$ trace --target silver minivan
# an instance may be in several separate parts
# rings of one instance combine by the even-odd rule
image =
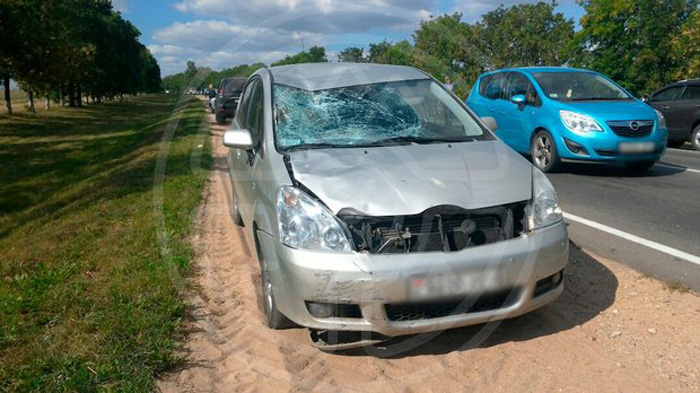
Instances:
[[[485,124],[493,124],[492,119],[480,120],[459,100],[430,75],[410,67],[371,64],[321,63],[274,67],[258,70],[246,83],[232,126],[223,136],[233,188],[233,213],[236,223],[244,226],[255,245],[262,275],[261,286],[267,325],[274,329],[300,325],[314,332],[366,332],[381,337],[427,332],[509,318],[534,310],[556,299],[561,294],[568,257],[568,235],[554,189],[546,176],[495,137]]]

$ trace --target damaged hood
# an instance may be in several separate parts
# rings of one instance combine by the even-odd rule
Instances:
[[[372,216],[386,216],[418,214],[431,207],[442,205],[453,205],[468,209],[476,209],[527,200],[531,198],[532,167],[526,160],[499,141],[480,141],[463,143],[391,146],[387,147],[320,149],[292,152],[289,157],[294,178],[317,196],[336,214],[344,209],[353,210],[360,214]]]

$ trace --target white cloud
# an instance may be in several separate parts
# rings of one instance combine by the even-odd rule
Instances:
[[[333,33],[358,32],[373,29],[403,28],[410,24],[414,27],[421,18],[433,11],[437,10],[437,2],[433,0],[361,0],[357,1],[335,0],[258,0],[238,1],[216,0],[182,0],[174,6],[182,12],[207,16],[226,17],[236,22],[251,26],[289,30],[303,30],[324,33]]]
[[[438,12],[438,0],[361,0],[351,2],[342,0],[179,0],[174,6],[178,11],[199,16],[200,20],[184,23],[178,22],[155,33],[152,38],[157,43],[149,47],[161,64],[164,75],[184,70],[187,60],[194,60],[199,66],[209,66],[215,69],[246,63],[261,62],[270,63],[301,49],[301,39],[306,48],[316,45],[328,45],[348,35],[365,35],[376,34],[378,41],[384,38],[389,30],[408,36],[417,28],[419,22]],[[328,58],[334,60],[337,54],[329,49]]]
[[[254,27],[247,27],[223,21],[209,20],[199,20],[192,22],[182,23],[178,22],[164,29],[157,31],[154,35],[154,39],[164,44],[184,46],[200,50],[217,51],[227,50],[236,51],[243,49],[247,51],[272,51],[291,46],[298,46],[301,39],[310,45],[323,44],[323,38],[321,34],[302,31],[290,31],[279,29],[269,29]]]

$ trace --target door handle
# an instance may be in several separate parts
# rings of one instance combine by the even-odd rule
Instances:
[[[668,106],[664,106],[663,105],[662,110],[668,110],[671,108]]]
[[[499,111],[499,112],[501,115],[505,115],[507,113],[504,111]]]

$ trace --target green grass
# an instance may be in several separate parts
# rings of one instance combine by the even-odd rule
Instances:
[[[155,375],[180,361],[175,354],[186,309],[178,277],[187,276],[192,250],[188,239],[193,229],[193,213],[201,199],[201,193],[211,162],[208,134],[199,132],[205,110],[196,98],[177,105],[175,96],[147,96],[121,102],[76,109],[59,108],[36,115],[24,114],[0,117],[0,323],[0,391],[40,391],[152,390]],[[158,193],[154,181],[159,150],[164,144],[161,139],[170,118],[181,116],[169,148],[162,190],[163,208],[156,205]],[[166,235],[168,255],[161,255],[158,233]]]

